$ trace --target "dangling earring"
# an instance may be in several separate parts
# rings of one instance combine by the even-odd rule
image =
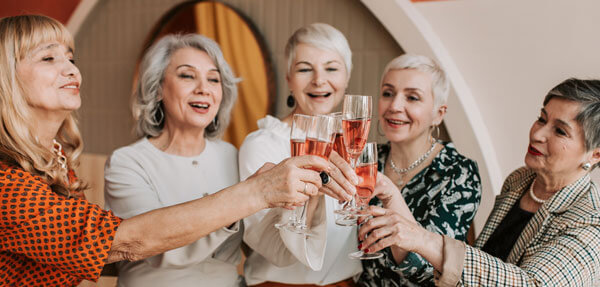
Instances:
[[[592,167],[591,163],[587,162],[586,163],[582,165],[582,169],[584,169],[586,171],[590,170],[591,166]]]
[[[440,140],[440,133],[439,124],[435,126],[436,134],[435,140],[436,138],[436,140]]]
[[[382,131],[380,131],[381,128],[380,123],[378,118],[377,123],[377,132],[379,136],[381,136],[385,137],[385,133]]]
[[[217,114],[211,123],[208,128],[208,130],[212,132],[217,130],[219,125],[218,114]]]
[[[290,94],[287,99],[287,106],[290,108],[294,107],[295,103],[295,98],[294,98],[292,93],[290,91]]]
[[[161,125],[164,119],[164,114],[162,106],[162,103],[159,103],[154,116],[154,120],[156,121],[156,125],[159,126]]]

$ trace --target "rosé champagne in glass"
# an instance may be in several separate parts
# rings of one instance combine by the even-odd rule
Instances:
[[[362,182],[357,187],[357,200],[359,204],[359,208],[356,216],[364,216],[368,217],[368,215],[365,211],[372,196],[377,178],[377,163],[378,159],[377,150],[377,144],[373,142],[366,144],[362,152],[357,160],[357,166],[355,170],[358,176],[362,178]],[[360,259],[364,260],[380,258],[384,255],[380,252],[370,253],[365,253],[361,250],[349,254],[350,259]]]
[[[338,112],[330,114],[334,119],[335,123],[334,124],[335,136],[333,148],[339,155],[347,161],[349,161],[349,159],[343,139],[343,124],[342,126],[343,115],[341,112]]]
[[[291,156],[300,156],[306,154],[306,138],[309,127],[312,121],[312,117],[307,115],[295,114],[293,117],[291,129],[290,134],[290,138]],[[290,230],[295,230],[295,226],[298,221],[297,217],[296,212],[293,212],[291,216],[286,223],[278,223],[274,226],[279,229]]]
[[[342,120],[343,140],[351,167],[356,169],[356,160],[360,155],[366,143],[370,127],[370,123],[372,108],[372,97],[360,95],[346,95],[343,103]],[[335,221],[339,225],[356,225],[356,210],[355,201],[351,200],[343,209],[334,211],[335,213],[347,215]]]

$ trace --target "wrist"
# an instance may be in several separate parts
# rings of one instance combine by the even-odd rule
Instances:
[[[252,210],[258,211],[269,207],[269,204],[266,199],[264,192],[264,186],[262,186],[261,181],[255,177],[239,183],[240,189],[242,193],[246,195],[250,195],[247,200]]]
[[[420,254],[423,255],[427,253],[438,253],[443,251],[443,235],[432,232],[429,231],[424,228],[421,228],[423,236],[420,238],[423,238],[425,243],[426,244],[422,245],[424,250],[416,250],[415,252]]]
[[[392,195],[384,197],[379,197],[382,203],[384,208],[388,208],[394,205],[395,199],[396,198]]]

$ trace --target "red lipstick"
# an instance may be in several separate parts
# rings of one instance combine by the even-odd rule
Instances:
[[[535,156],[539,156],[543,155],[542,153],[530,145],[529,145],[528,149],[528,153]]]

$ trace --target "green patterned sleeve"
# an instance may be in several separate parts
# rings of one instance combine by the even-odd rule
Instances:
[[[442,175],[442,180],[434,182],[427,194],[434,194],[432,203],[422,218],[417,218],[418,222],[426,229],[433,232],[446,235],[464,241],[481,199],[481,184],[477,166],[475,162],[466,158],[446,168],[447,175]],[[424,286],[433,282],[433,266],[418,254],[410,252],[402,263],[396,264],[392,263],[391,267],[393,271],[401,273],[406,278],[413,282],[419,282]],[[386,251],[388,258],[393,258],[388,247]]]

